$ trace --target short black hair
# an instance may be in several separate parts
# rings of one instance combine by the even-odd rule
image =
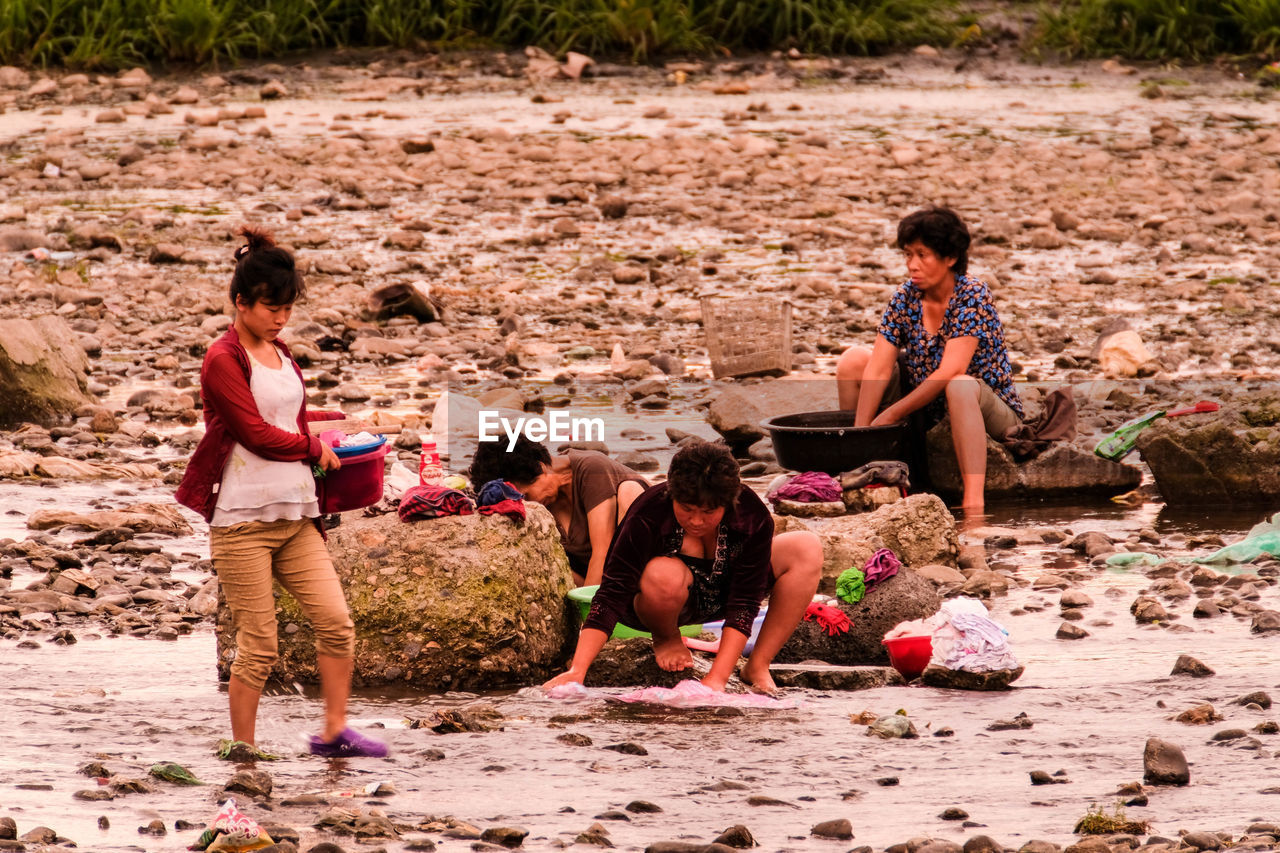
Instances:
[[[261,227],[245,226],[238,232],[246,238],[246,244],[237,249],[234,255],[236,266],[228,292],[233,305],[239,297],[250,307],[262,301],[270,305],[290,305],[305,295],[305,285],[292,253],[276,244],[270,233]]]
[[[741,489],[739,467],[728,447],[721,442],[694,441],[679,450],[672,459],[668,471],[668,493],[674,501],[702,508],[719,508],[733,509]]]
[[[480,442],[478,446],[469,469],[469,477],[476,488],[493,480],[504,480],[517,484],[530,484],[543,473],[543,465],[551,465],[551,455],[546,447],[522,434],[508,452],[506,441]]]
[[[958,276],[967,273],[967,252],[971,242],[969,230],[958,214],[946,207],[930,206],[911,213],[899,222],[897,232],[897,246],[903,248],[917,240],[941,258],[956,258],[951,271]]]

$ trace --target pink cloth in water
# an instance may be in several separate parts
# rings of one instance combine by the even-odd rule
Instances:
[[[546,692],[551,699],[577,699],[597,698],[630,704],[641,703],[663,705],[675,708],[697,708],[726,707],[779,709],[799,707],[799,701],[795,699],[782,700],[758,693],[730,693],[715,691],[696,680],[685,679],[672,688],[654,686],[619,695],[573,683],[552,688]]]

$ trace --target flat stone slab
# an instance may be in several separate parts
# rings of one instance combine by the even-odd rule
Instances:
[[[1015,669],[978,673],[950,669],[931,664],[922,672],[921,681],[927,686],[954,689],[984,691],[1007,690],[1012,682],[1019,678],[1024,671],[1024,667],[1020,666]]]
[[[866,666],[842,666],[814,663],[795,664],[772,664],[770,672],[778,686],[797,687],[819,690],[855,691],[891,686],[906,685],[905,680],[898,671],[890,667]]]

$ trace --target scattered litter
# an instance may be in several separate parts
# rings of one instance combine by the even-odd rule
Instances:
[[[1207,556],[1194,559],[1192,562],[1200,564],[1211,563],[1248,563],[1263,555],[1280,556],[1280,512],[1276,512],[1268,519],[1254,526],[1243,540],[1223,548]]]
[[[149,770],[149,774],[154,777],[177,784],[192,786],[204,784],[180,764],[172,762],[164,762],[153,765]]]
[[[237,809],[234,799],[227,799],[211,824],[187,850],[206,851],[250,851],[273,845],[274,841],[255,821]]]
[[[1108,566],[1117,567],[1125,567],[1137,565],[1155,565],[1162,562],[1162,558],[1157,555],[1144,552],[1121,552],[1110,555],[1105,561]]]

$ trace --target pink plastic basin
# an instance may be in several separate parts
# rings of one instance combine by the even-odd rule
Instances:
[[[387,445],[383,443],[368,452],[341,458],[341,466],[338,470],[328,472],[325,477],[317,480],[321,513],[328,514],[360,509],[378,503],[383,494],[384,473]]]

